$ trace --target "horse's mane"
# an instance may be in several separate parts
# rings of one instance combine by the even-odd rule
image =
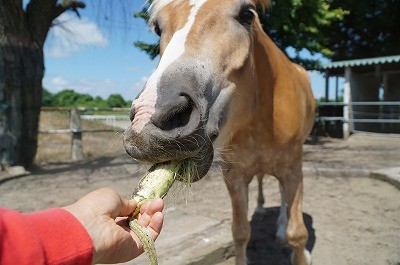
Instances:
[[[179,3],[180,2],[185,0],[153,0],[150,6],[147,11],[149,15],[149,17],[148,24],[152,27],[154,27],[155,18],[159,11],[164,7],[170,3],[173,2]]]
[[[177,4],[186,0],[153,0],[149,8],[148,7],[149,20],[148,24],[152,27],[154,26],[155,18],[158,12],[164,7],[170,3],[173,2]],[[250,0],[252,1],[257,5],[261,6],[264,10],[265,9],[270,5],[270,0]],[[191,0],[190,1],[194,2],[197,0]]]

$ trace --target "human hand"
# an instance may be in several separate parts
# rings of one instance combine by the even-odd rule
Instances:
[[[94,249],[93,263],[119,263],[129,261],[143,253],[143,248],[139,239],[129,228],[128,220],[127,216],[133,212],[136,207],[136,202],[121,198],[119,194],[111,189],[106,188],[94,191],[83,197],[73,204],[63,208],[76,217],[80,221],[87,231],[93,241]],[[161,230],[163,222],[163,215],[161,212],[163,208],[163,199],[156,199],[146,203],[141,208],[140,212],[136,217],[140,225],[147,228],[151,232],[154,241],[157,238]]]

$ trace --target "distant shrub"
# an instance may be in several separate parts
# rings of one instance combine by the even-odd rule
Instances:
[[[70,89],[66,89],[54,94],[47,90],[48,89],[43,88],[42,93],[42,106],[67,107],[97,107],[101,108],[118,107],[130,107],[130,101],[125,101],[123,97],[119,94],[112,94],[105,100],[99,96],[93,97],[91,95],[78,93]]]

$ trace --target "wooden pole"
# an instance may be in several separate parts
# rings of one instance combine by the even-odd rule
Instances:
[[[70,115],[70,129],[72,130],[71,151],[71,159],[74,161],[78,161],[83,159],[83,150],[82,137],[81,126],[80,111],[75,108],[71,110]]]
[[[329,70],[326,70],[325,83],[325,102],[328,102],[329,100],[329,78],[330,76],[329,77],[329,73],[330,75]]]
[[[335,101],[338,102],[339,100],[339,93],[338,89],[339,91],[338,81],[339,77],[337,76],[336,75],[336,79],[335,92]]]
[[[351,86],[350,81],[352,72],[350,67],[346,67],[345,70],[345,81],[344,88],[343,103],[345,104],[343,110],[343,114],[345,122],[343,124],[343,135],[344,139],[347,139],[350,135],[351,131],[353,131],[352,110],[352,106],[350,105],[352,101],[351,98]]]

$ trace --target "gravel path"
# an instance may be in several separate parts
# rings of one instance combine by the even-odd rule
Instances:
[[[400,191],[386,182],[356,175],[357,170],[369,170],[400,166],[400,138],[379,139],[372,137],[357,137],[348,141],[334,140],[325,140],[316,145],[305,144],[305,184],[304,209],[305,219],[310,232],[309,248],[312,252],[314,263],[326,265],[332,264],[377,264],[400,265]],[[70,204],[91,190],[103,187],[112,187],[124,196],[129,197],[131,191],[147,167],[133,163],[127,155],[122,154],[112,157],[104,157],[78,163],[62,163],[42,164],[35,167],[30,174],[17,177],[10,177],[1,172],[0,179],[0,205],[26,212]],[[276,218],[278,214],[279,196],[278,184],[274,178],[267,178],[264,184],[266,199],[265,211],[253,213],[256,203],[257,188],[254,180],[250,185],[250,206],[249,217],[252,227],[252,238],[248,247],[249,264],[289,264],[289,250],[276,245],[274,239]],[[182,189],[182,185],[174,188],[167,199],[166,227],[173,230],[173,208],[193,215],[204,215],[221,223],[230,225],[230,202],[222,178],[216,174],[211,174],[197,184]],[[307,168],[327,168],[340,171],[353,170],[352,174],[336,177],[313,171],[307,171]],[[232,258],[220,263],[226,265],[235,264]],[[131,264],[146,264],[146,260],[137,262]]]

